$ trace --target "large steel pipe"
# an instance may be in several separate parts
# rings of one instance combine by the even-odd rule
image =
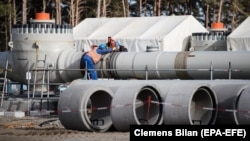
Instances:
[[[122,86],[116,91],[112,101],[112,103],[111,107],[116,107],[111,109],[111,117],[115,128],[120,131],[128,131],[130,127],[130,125],[154,125],[161,124],[162,118],[162,106],[159,105],[160,101],[161,103],[161,98],[158,91],[154,85],[143,82],[142,82],[138,84],[137,85],[133,84]],[[157,103],[152,103],[152,101],[156,102]]]
[[[216,119],[217,113],[217,111],[211,110],[205,110],[203,109],[204,107],[213,109],[217,107],[217,102],[215,93],[214,93],[209,84],[209,82],[195,81],[182,81],[182,82],[173,86],[172,86],[164,100],[165,104],[164,103],[163,108],[164,124],[169,125],[167,124],[193,125],[197,124],[204,125],[214,124]]]
[[[99,62],[96,67],[100,69],[99,76],[122,79],[134,78],[139,79],[229,79],[250,79],[250,73],[249,62],[245,61],[250,59],[250,52],[246,51],[237,51],[233,52],[225,51],[206,51],[184,52],[169,52],[160,51],[156,52],[126,52],[109,54],[104,57],[103,61]]]
[[[110,114],[110,107],[113,95],[113,91],[106,87],[101,85],[86,85],[82,86],[76,85],[72,85],[60,95],[60,98],[58,104],[59,118],[63,126],[67,129],[81,130],[88,131],[104,132],[108,130],[109,130],[112,125],[112,122]]]
[[[212,88],[216,94],[218,101],[218,106],[216,110],[218,111],[218,115],[216,120],[216,124],[226,124],[233,125],[238,124],[237,117],[235,115],[237,111],[236,107],[237,103],[239,105],[243,104],[241,103],[243,102],[238,100],[241,95],[242,92],[246,87],[250,85],[250,81],[238,80],[233,80],[229,81],[225,80],[214,80],[216,81],[212,81],[210,84]],[[245,94],[242,95],[244,97]],[[248,106],[250,106],[249,103]]]
[[[250,125],[250,103],[249,105],[250,97],[250,86],[246,87],[248,88],[245,88],[239,96],[236,102],[236,110],[234,112],[236,119],[237,124],[242,125]]]
[[[224,51],[211,51],[181,52],[170,52],[158,51],[156,52],[131,52],[113,53],[104,55],[102,60],[97,63],[96,66],[99,78],[131,79],[129,78],[138,79],[216,79],[250,79],[250,66],[246,60],[250,60],[250,54],[247,50],[243,52],[239,51],[232,52]],[[49,82],[69,82],[84,76],[80,73],[80,64],[82,53],[80,52],[75,52],[73,48],[61,47],[57,43],[52,44],[48,44],[47,41],[39,41],[39,44],[34,39],[23,45],[19,42],[14,42],[15,47],[12,52],[10,52],[8,56],[9,62],[9,69],[12,69],[12,72],[7,74],[9,79],[23,83],[27,82],[25,73],[30,69],[35,69],[37,67],[53,70],[49,72]],[[36,79],[41,81],[44,72],[39,71]],[[6,55],[5,53],[0,57],[5,59],[1,62],[6,62]],[[41,61],[37,65],[35,60],[44,60],[46,58],[46,63]],[[48,46],[53,46],[50,50],[46,50]],[[70,46],[70,40],[67,44]],[[5,67],[3,63],[0,66]],[[35,76],[32,75],[32,81]],[[25,47],[30,46],[30,49]],[[39,46],[36,48],[32,46]],[[22,71],[20,73],[20,67]]]

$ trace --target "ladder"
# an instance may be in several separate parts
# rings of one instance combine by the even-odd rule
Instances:
[[[3,100],[5,92],[5,91],[7,88],[6,84],[7,82],[7,78],[8,64],[8,59],[6,56],[6,64],[4,72],[4,79],[2,92],[1,99],[1,103],[0,108],[4,107],[3,106]]]
[[[42,98],[44,93],[43,92],[44,87],[45,83],[46,69],[47,65],[45,64],[47,64],[46,60],[47,56],[46,53],[44,59],[41,60],[37,59],[36,62],[36,67],[34,76],[33,89],[33,93],[32,97],[34,98],[35,97],[35,93],[37,82],[37,74],[39,69],[43,69],[42,79],[42,83],[41,98]],[[43,66],[38,66],[39,61],[40,62],[43,62]]]
[[[32,101],[31,103],[33,103],[32,106],[35,102],[33,100],[35,99],[36,87],[37,83],[37,79],[38,71],[41,71],[42,68],[42,82],[38,84],[41,85],[42,85],[41,88],[40,103],[40,110],[42,110],[42,106],[44,93],[45,83],[46,85],[45,80],[46,75],[47,63],[47,57],[46,53],[44,59],[36,59],[36,67],[34,77],[33,88]],[[41,62],[44,64],[40,66],[38,66],[38,64],[39,62]],[[49,97],[49,93],[47,90],[47,97]],[[32,111],[33,107],[33,105],[31,108]],[[49,78],[49,75],[48,76]]]

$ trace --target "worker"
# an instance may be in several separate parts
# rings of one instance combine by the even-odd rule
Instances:
[[[116,47],[116,41],[110,36],[109,36],[107,41],[106,46],[112,48],[112,49]]]
[[[110,47],[111,41],[113,40],[111,36],[108,36],[106,46],[109,47]]]
[[[108,40],[106,44],[106,46],[113,49],[114,51],[119,52],[128,52],[128,50],[125,46],[120,44],[119,42],[115,40],[110,36],[108,36]]]
[[[104,44],[100,44],[99,47],[99,49],[103,50],[110,49],[109,47],[108,47]]]
[[[116,41],[112,39],[111,38],[109,47],[113,49],[116,48],[117,48],[116,45]]]
[[[106,49],[104,50],[100,48],[100,46],[95,45],[91,45],[91,47],[90,51],[89,51],[85,53],[84,54],[81,60],[85,66],[85,68],[86,66],[92,80],[98,80],[98,76],[96,71],[95,68],[95,64],[101,59],[102,55],[109,53],[113,51],[112,49]],[[84,74],[87,75],[89,74]]]

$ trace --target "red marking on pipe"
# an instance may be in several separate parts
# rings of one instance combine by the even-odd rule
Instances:
[[[148,96],[147,105],[148,103],[147,116],[147,123],[148,125],[149,117],[150,110],[151,102],[151,96]]]

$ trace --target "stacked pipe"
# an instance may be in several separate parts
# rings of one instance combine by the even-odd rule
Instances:
[[[120,131],[128,131],[131,124],[132,125],[170,125],[168,124],[194,125],[198,124],[203,125],[228,124],[250,124],[250,120],[245,117],[245,116],[249,115],[250,106],[246,101],[250,99],[249,89],[250,81],[246,80],[153,80],[149,81],[145,80],[102,80],[98,81],[86,80],[74,80],[67,90],[63,92],[59,100],[58,107],[60,121],[66,128],[80,130],[103,132],[107,131],[113,126]],[[92,112],[88,117],[86,113],[90,106]],[[243,113],[240,108],[245,109]],[[100,122],[102,124],[96,124]]]
[[[248,85],[237,98],[236,101],[235,108],[240,112],[234,112],[234,116],[238,118],[235,118],[237,124],[243,125],[245,124],[249,125],[250,124],[249,119],[250,121],[250,110],[249,106],[250,96],[249,97],[250,93],[250,88]]]

